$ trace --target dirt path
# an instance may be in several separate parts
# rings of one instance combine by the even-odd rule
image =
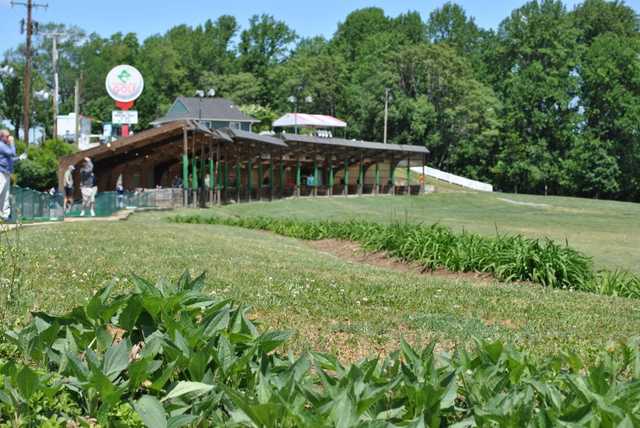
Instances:
[[[493,284],[497,283],[497,280],[487,273],[465,272],[452,272],[442,269],[438,269],[434,271],[425,270],[423,266],[417,263],[407,263],[391,257],[384,253],[374,253],[363,250],[359,244],[353,242],[329,239],[317,241],[308,241],[309,245],[316,250],[336,256],[343,260],[358,263],[404,272],[411,272],[423,275],[453,279],[463,280],[482,285]]]

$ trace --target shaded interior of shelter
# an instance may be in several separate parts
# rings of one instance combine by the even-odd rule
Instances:
[[[114,190],[120,174],[126,190],[168,188],[175,187],[180,179],[184,203],[200,205],[299,196],[374,194],[418,194],[424,190],[422,183],[397,182],[395,175],[399,168],[408,168],[426,164],[428,150],[420,146],[396,145],[332,138],[323,138],[305,135],[283,134],[276,136],[263,135],[235,129],[208,129],[193,121],[177,121],[118,140],[112,143],[74,154],[60,160],[58,175],[61,191],[65,169],[75,164],[74,182],[79,183],[79,173],[84,157],[93,159],[99,192]],[[80,191],[76,185],[77,197]]]

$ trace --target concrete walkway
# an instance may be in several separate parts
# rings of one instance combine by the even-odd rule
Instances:
[[[22,227],[30,227],[59,224],[68,223],[91,222],[101,222],[120,221],[127,220],[130,215],[136,210],[134,209],[123,209],[108,217],[93,217],[89,216],[81,217],[65,217],[63,221],[49,221],[26,223],[21,224]],[[7,232],[15,229],[19,225],[11,223],[13,224],[0,224],[0,233]]]

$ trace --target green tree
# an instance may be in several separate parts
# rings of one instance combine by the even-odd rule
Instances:
[[[639,25],[638,16],[634,10],[622,1],[618,0],[609,1],[605,0],[586,0],[574,10],[572,14],[576,27],[581,31],[580,38],[580,42],[584,44],[590,45],[595,38],[605,33],[614,33],[620,36],[637,36],[640,29]]]
[[[588,131],[610,148],[609,155],[615,157],[621,171],[620,180],[620,189],[623,197],[640,200],[640,38],[620,36],[612,33],[606,33],[596,37],[584,56],[580,70],[582,80],[581,101]]]
[[[263,92],[262,83],[258,78],[251,73],[243,72],[232,74],[218,74],[211,72],[205,72],[200,80],[202,88],[215,88],[217,96],[224,97],[241,105],[258,103]]]
[[[31,188],[37,190],[45,191],[53,187],[57,187],[58,182],[57,175],[59,158],[71,154],[74,150],[73,146],[59,140],[48,140],[39,145],[30,145],[27,151],[28,155],[27,159],[16,164],[16,181],[19,186]],[[24,152],[26,148],[21,141],[17,148],[18,152]]]
[[[397,84],[393,103],[396,107],[393,117],[395,133],[392,141],[408,144],[426,145],[431,152],[431,161],[435,166],[456,173],[464,173],[480,179],[488,178],[498,135],[500,104],[492,90],[474,79],[470,63],[447,45],[423,45],[405,47],[389,58],[389,65],[395,69]]]
[[[500,26],[493,80],[503,101],[504,111],[504,130],[495,171],[499,185],[503,188],[531,192],[541,192],[547,189],[555,194],[561,191],[560,180],[563,172],[561,161],[573,145],[577,132],[579,119],[576,98],[579,93],[577,70],[579,60],[578,31],[573,25],[562,2],[555,0],[531,1],[515,11]]]
[[[589,136],[584,136],[584,138],[576,139],[576,144],[570,151],[564,165],[567,175],[563,186],[574,195],[600,197],[606,196],[610,197],[620,190],[619,181],[620,170],[616,158],[611,155],[611,144]]]
[[[240,61],[241,66],[244,71],[256,74],[259,78],[265,76],[267,67],[278,64],[285,60],[292,43],[296,40],[296,33],[282,21],[276,20],[272,15],[255,15],[250,18],[249,28],[241,32],[239,47]]]

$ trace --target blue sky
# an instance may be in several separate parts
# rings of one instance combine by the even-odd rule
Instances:
[[[35,19],[45,22],[60,22],[77,25],[89,32],[96,32],[104,36],[117,32],[136,32],[142,40],[146,36],[164,32],[173,25],[185,23],[193,25],[204,22],[208,18],[214,19],[223,14],[235,15],[242,27],[247,25],[248,18],[254,14],[269,13],[285,21],[301,36],[325,35],[331,37],[337,25],[350,12],[361,7],[376,6],[383,7],[387,14],[393,16],[409,10],[415,10],[425,17],[434,9],[442,5],[447,0],[329,0],[317,1],[281,0],[108,0],[36,0],[40,3],[48,3],[48,9],[35,11]],[[478,24],[486,28],[494,28],[514,9],[523,4],[525,0],[457,0],[471,16],[475,17]],[[24,16],[24,7],[10,7],[10,0],[0,0],[0,53],[22,41],[19,22]],[[639,11],[640,0],[628,0],[627,4]],[[572,8],[579,0],[566,0],[567,7]]]

